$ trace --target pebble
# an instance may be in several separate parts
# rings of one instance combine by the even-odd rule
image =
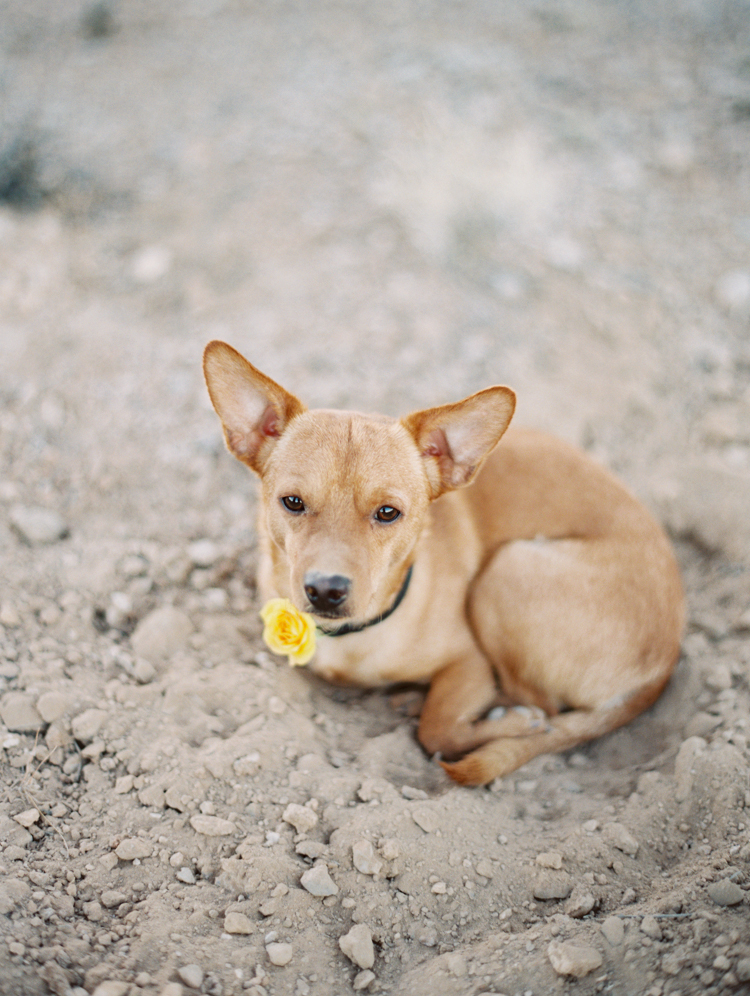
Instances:
[[[536,856],[535,862],[541,867],[551,869],[556,869],[558,870],[562,868],[562,855],[557,852],[542,852]]]
[[[368,988],[376,978],[375,974],[369,970],[365,970],[358,973],[353,980],[353,987],[354,991],[362,991]]]
[[[9,515],[10,523],[22,540],[32,546],[45,545],[55,543],[67,536],[69,532],[69,527],[61,516],[54,511],[39,507],[16,505],[11,508]]]
[[[0,701],[0,719],[9,732],[38,732],[44,725],[44,720],[36,709],[33,696],[23,692],[8,692]]]
[[[71,730],[75,739],[83,743],[88,743],[92,742],[102,727],[108,716],[107,711],[100,709],[92,708],[86,710],[72,719]]]
[[[600,928],[602,933],[610,945],[614,947],[622,945],[625,932],[623,922],[620,917],[612,915],[607,917],[602,923]]]
[[[124,838],[114,851],[119,859],[126,861],[131,861],[148,857],[152,854],[152,845],[147,841],[141,838]]]
[[[200,989],[204,978],[204,973],[200,966],[194,963],[177,968],[177,974],[183,983],[193,989]]]
[[[417,825],[426,833],[432,833],[438,830],[440,826],[440,821],[438,816],[431,807],[424,805],[414,807],[410,810],[412,818]]]
[[[224,927],[224,931],[229,934],[240,935],[250,935],[253,931],[253,924],[249,917],[242,913],[237,911],[231,911],[225,914]]]
[[[73,706],[75,701],[73,697],[64,693],[56,691],[50,691],[41,695],[36,703],[36,709],[46,723],[52,723],[59,719]]]
[[[108,909],[116,907],[127,901],[126,895],[118,891],[112,890],[105,890],[100,897],[100,904]]]
[[[361,969],[371,969],[374,963],[375,956],[371,930],[364,924],[356,924],[349,932],[339,938],[339,947],[346,957]]]
[[[180,881],[187,884],[195,884],[196,880],[195,876],[191,869],[187,866],[182,866],[176,874],[176,878]]]
[[[746,957],[741,959],[737,962],[736,969],[736,973],[737,977],[740,982],[746,982],[750,981],[750,957]]]
[[[363,874],[375,876],[382,870],[384,864],[380,857],[376,854],[374,847],[370,841],[363,839],[354,843],[352,847],[352,856],[354,865],[357,870]]]
[[[744,897],[744,891],[734,882],[728,879],[724,879],[708,885],[707,890],[709,896],[717,905],[724,906],[732,906],[737,905],[743,901]]]
[[[93,996],[126,996],[131,987],[129,982],[117,980],[105,980],[99,984],[93,992]]]
[[[652,915],[645,915],[641,921],[640,930],[649,937],[655,940],[661,940],[662,936],[662,929],[657,919]]]
[[[282,819],[294,827],[298,833],[306,833],[313,829],[318,823],[319,817],[310,807],[292,803],[287,806],[282,815]]]
[[[13,816],[13,818],[18,824],[27,829],[36,823],[40,818],[40,813],[38,809],[32,808]]]
[[[202,835],[214,837],[230,835],[236,832],[237,828],[236,824],[229,820],[214,816],[203,814],[195,814],[190,819],[190,823],[194,830]]]
[[[637,855],[640,846],[638,842],[623,825],[615,822],[611,822],[606,824],[603,828],[603,835],[607,841],[616,848],[624,853],[634,857]]]
[[[694,776],[693,765],[695,761],[706,749],[707,745],[704,739],[693,735],[682,742],[675,759],[674,776],[676,784],[675,793],[676,802],[684,802],[690,795],[693,788]]]
[[[0,625],[7,628],[14,628],[20,626],[21,620],[17,610],[12,603],[6,601],[0,604]]]
[[[275,942],[266,945],[266,951],[270,962],[275,966],[282,967],[288,964],[292,960],[293,954],[293,947],[290,943]]]
[[[131,637],[131,644],[137,656],[145,659],[153,665],[164,662],[182,648],[193,631],[193,626],[188,616],[174,606],[162,606],[152,611],[140,621]]]
[[[565,907],[565,913],[572,918],[581,918],[587,915],[594,907],[596,903],[595,897],[584,887],[579,885],[575,887],[568,902]]]
[[[127,774],[117,778],[115,783],[114,790],[114,794],[126,794],[131,791],[134,785],[134,776]]]
[[[190,544],[187,549],[188,556],[191,562],[195,567],[204,568],[208,568],[214,565],[219,559],[221,555],[220,547],[210,539],[201,539]]]
[[[570,876],[564,872],[557,872],[546,870],[540,874],[533,886],[533,897],[542,900],[560,900],[568,898],[573,890],[573,882]]]
[[[547,954],[554,970],[559,975],[570,976],[580,978],[601,967],[603,960],[598,950],[590,946],[578,945],[572,942],[565,942],[551,941],[547,949]]]
[[[153,681],[157,674],[156,670],[151,663],[144,658],[137,658],[133,667],[133,676],[139,684],[147,684]]]
[[[338,887],[331,877],[327,865],[323,863],[321,863],[306,871],[302,875],[300,881],[302,886],[312,895],[322,897],[336,895],[339,891]]]

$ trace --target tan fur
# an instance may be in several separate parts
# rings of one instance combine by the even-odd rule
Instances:
[[[669,541],[649,513],[619,482],[580,451],[550,436],[512,429],[495,449],[513,414],[515,395],[506,387],[491,387],[457,403],[412,414],[400,420],[341,411],[310,411],[223,342],[211,342],[205,350],[204,368],[210,396],[223,425],[228,449],[260,475],[261,595],[287,597],[301,610],[314,613],[323,627],[371,620],[391,608],[413,563],[413,577],[402,603],[387,619],[360,632],[337,637],[321,636],[310,668],[332,681],[369,686],[408,681],[430,683],[419,726],[419,738],[426,750],[448,759],[443,766],[456,781],[482,785],[542,753],[570,748],[627,722],[657,699],[676,663],[684,619],[682,587]],[[346,578],[349,594],[332,619],[309,604],[304,583],[311,578]],[[485,716],[498,703],[532,707],[493,718]],[[304,512],[292,515],[280,500],[289,495],[303,500]],[[376,518],[381,508],[399,509],[401,516],[389,524]]]

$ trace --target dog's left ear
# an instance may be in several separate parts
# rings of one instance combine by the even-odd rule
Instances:
[[[273,446],[293,418],[305,411],[304,405],[295,397],[258,370],[232,347],[222,341],[211,341],[204,351],[203,367],[207,386],[212,403],[221,420],[227,446],[236,458],[250,467],[258,474],[262,474]]]
[[[516,395],[509,387],[496,386],[481,391],[457,403],[416,412],[403,418],[401,422],[413,437],[423,459],[433,499],[446,491],[467,485],[472,481],[484,460],[501,438],[509,424],[515,409]]]

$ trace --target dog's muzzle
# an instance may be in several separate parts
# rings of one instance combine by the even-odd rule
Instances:
[[[342,575],[325,575],[311,571],[306,574],[304,580],[304,590],[311,607],[318,614],[334,618],[343,614],[342,608],[349,595],[352,581]]]

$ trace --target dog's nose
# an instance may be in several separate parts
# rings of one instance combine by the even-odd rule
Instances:
[[[351,585],[350,580],[344,576],[336,575],[328,576],[315,572],[309,572],[305,575],[304,584],[304,591],[310,603],[315,610],[324,613],[336,612],[347,599]]]

